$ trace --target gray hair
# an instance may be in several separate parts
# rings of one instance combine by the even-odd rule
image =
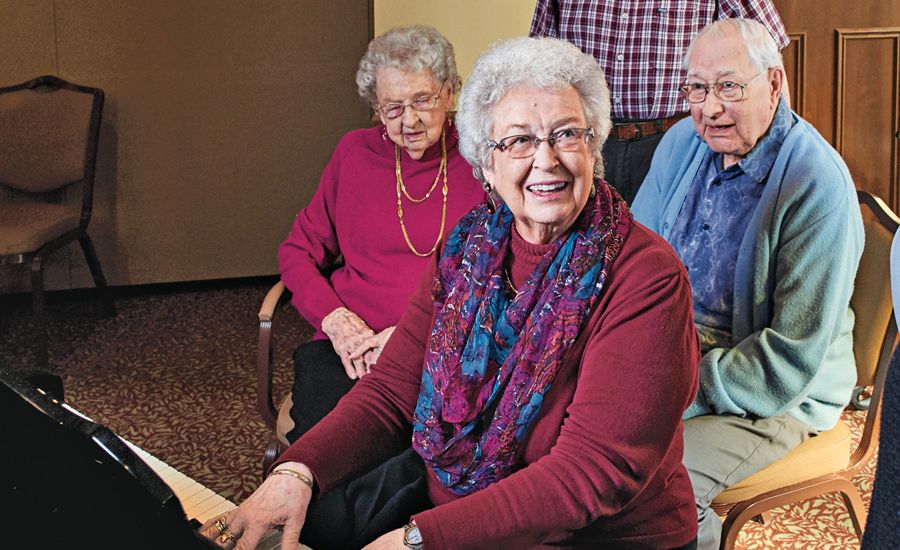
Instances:
[[[730,18],[712,22],[705,26],[692,40],[686,51],[682,63],[682,68],[686,70],[689,68],[689,59],[695,44],[700,37],[708,33],[720,38],[727,36],[728,31],[737,31],[744,41],[747,47],[747,57],[757,72],[770,68],[779,67],[783,68],[783,59],[771,34],[765,26],[754,19],[736,18]]]
[[[418,26],[395,27],[372,40],[360,62],[356,77],[359,95],[365,101],[374,105],[377,101],[375,92],[377,72],[379,68],[393,68],[410,72],[420,72],[428,69],[439,83],[450,80],[453,93],[458,91],[461,85],[461,81],[458,75],[453,47],[441,33],[432,27]]]
[[[492,138],[494,109],[512,88],[530,86],[550,90],[560,90],[572,87],[579,93],[587,123],[594,131],[593,145],[595,158],[594,173],[601,178],[603,174],[602,147],[611,129],[609,88],[596,60],[568,42],[551,38],[523,38],[506,40],[496,43],[480,56],[459,98],[459,110],[455,120],[458,128],[460,152],[472,166],[475,176],[484,183],[484,170],[492,168],[492,152],[487,143]]]

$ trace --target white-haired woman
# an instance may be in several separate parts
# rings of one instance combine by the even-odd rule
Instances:
[[[299,213],[288,237],[278,250],[282,281],[293,293],[292,304],[317,331],[312,342],[300,346],[294,353],[295,370],[291,414],[295,426],[288,436],[292,442],[330,411],[341,396],[372,366],[402,313],[431,255],[459,218],[473,206],[484,200],[484,193],[457,149],[457,136],[448,115],[460,86],[452,45],[434,28],[414,26],[393,29],[372,40],[355,76],[360,96],[378,112],[382,125],[350,132],[340,141],[310,204]],[[339,256],[343,261],[336,270],[332,267]]]
[[[690,287],[686,273],[666,242],[634,221],[624,201],[600,177],[600,150],[610,128],[608,91],[595,60],[561,40],[522,38],[496,44],[480,58],[460,99],[459,126],[461,149],[498,203],[478,206],[462,218],[427,271],[372,374],[361,381],[331,413],[287,450],[260,489],[236,510],[220,519],[233,537],[247,537],[249,549],[266,525],[284,525],[286,549],[297,539],[327,548],[526,548],[550,546],[593,548],[690,548],[696,539],[695,510],[690,482],[682,463],[682,414],[694,396],[697,380],[698,344],[692,322]]]

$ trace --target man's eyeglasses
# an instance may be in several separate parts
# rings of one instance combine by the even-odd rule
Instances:
[[[686,82],[679,87],[680,92],[689,103],[701,103],[705,101],[711,87],[717,96],[724,101],[731,102],[740,101],[744,95],[744,89],[751,83],[767,73],[769,69],[767,68],[743,84],[730,81],[717,82],[711,85],[700,82]]]
[[[416,98],[410,102],[406,103],[399,103],[395,102],[382,105],[375,105],[376,109],[387,119],[395,119],[401,117],[404,113],[407,107],[409,107],[418,112],[430,111],[436,107],[437,103],[441,96],[444,84],[442,84],[437,94],[433,96],[423,96]]]
[[[498,141],[488,141],[488,147],[493,150],[495,149],[506,153],[511,157],[517,159],[527,158],[533,156],[541,143],[545,141],[559,152],[568,152],[577,151],[595,135],[591,128],[565,128],[554,132],[544,138],[539,138],[533,135],[515,135],[506,137]]]

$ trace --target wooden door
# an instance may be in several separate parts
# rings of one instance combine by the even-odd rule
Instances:
[[[783,52],[794,109],[817,128],[844,158],[858,188],[872,192],[887,202],[895,212],[900,212],[900,106],[900,0],[773,0],[784,21],[791,42]]]

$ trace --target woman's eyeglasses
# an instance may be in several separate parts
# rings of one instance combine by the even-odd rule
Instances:
[[[376,109],[387,119],[395,119],[401,117],[404,113],[407,107],[410,107],[417,112],[421,112],[433,110],[441,96],[444,84],[442,84],[437,94],[433,96],[421,96],[407,103],[389,103],[382,105],[375,105]]]
[[[533,135],[517,135],[509,136],[497,141],[488,141],[489,148],[498,150],[507,154],[511,157],[517,159],[527,158],[533,156],[542,142],[546,142],[558,152],[567,152],[578,151],[594,134],[592,128],[565,128],[554,132],[544,138],[539,138]]]

